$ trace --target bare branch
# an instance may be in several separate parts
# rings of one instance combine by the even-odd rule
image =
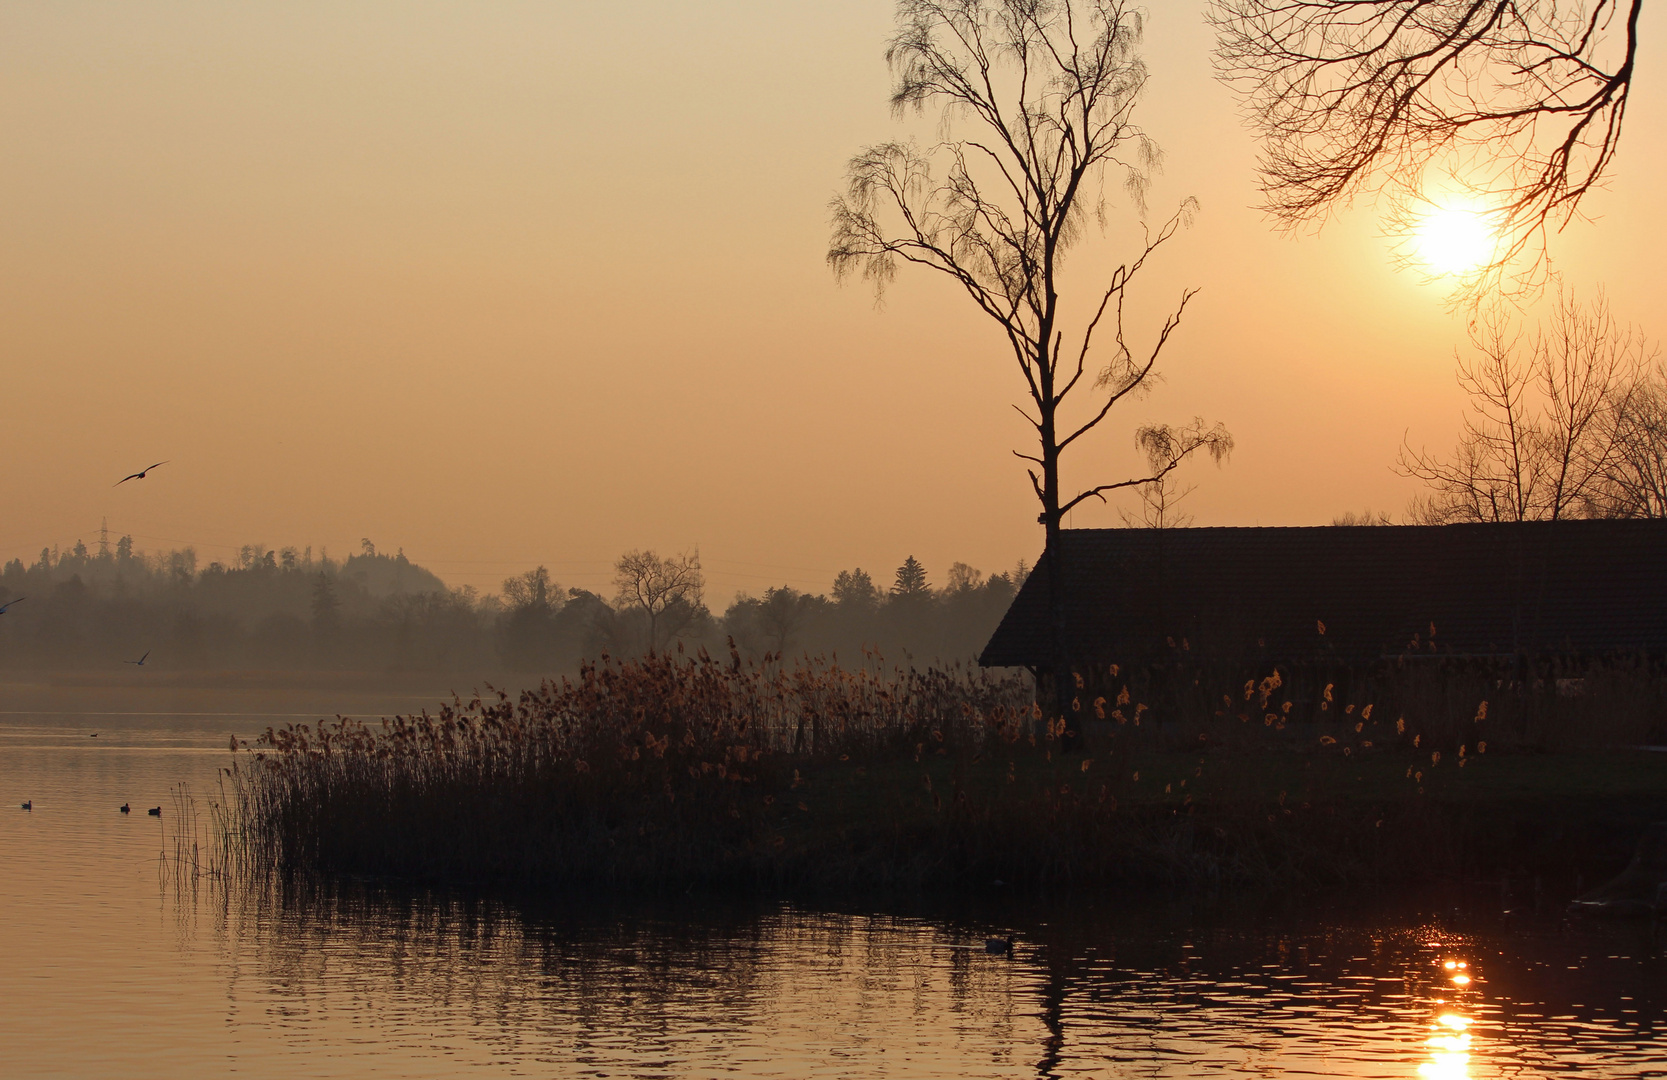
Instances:
[[[1503,307],[1490,307],[1472,333],[1474,357],[1460,360],[1458,378],[1471,403],[1453,454],[1445,459],[1403,444],[1396,467],[1400,474],[1423,481],[1431,491],[1415,508],[1414,517],[1425,522],[1554,520],[1572,516],[1654,516],[1653,459],[1667,451],[1653,419],[1655,384],[1648,373],[1655,354],[1642,335],[1616,324],[1602,295],[1581,304],[1570,290],[1561,290],[1548,322],[1530,337],[1511,328]]]
[[[1492,259],[1460,283],[1474,301],[1493,289],[1537,288],[1548,279],[1546,237],[1572,220],[1586,194],[1601,183],[1614,158],[1633,79],[1641,0],[1215,0],[1209,14],[1218,31],[1217,73],[1239,90],[1249,120],[1262,139],[1263,206],[1285,229],[1319,223],[1362,192],[1385,192],[1390,198],[1390,220],[1403,230],[1414,226],[1425,208],[1452,197],[1483,212],[1498,238]]]
[[[1086,499],[1097,498],[1104,502],[1106,492],[1161,482],[1188,458],[1203,450],[1218,464],[1229,456],[1234,446],[1232,437],[1222,424],[1209,425],[1201,417],[1196,419],[1181,430],[1162,425],[1142,427],[1136,434],[1135,442],[1145,455],[1152,474],[1146,477],[1097,486],[1084,491],[1061,506],[1061,513],[1067,512]]]
[[[1039,436],[1037,451],[1015,455],[1036,467],[1029,472],[1052,541],[1062,515],[1060,465],[1063,451],[1102,422],[1116,404],[1154,383],[1157,362],[1194,293],[1187,291],[1150,343],[1133,348],[1125,318],[1126,294],[1149,257],[1193,217],[1197,204],[1188,198],[1095,293],[1100,301],[1084,324],[1070,326],[1060,301],[1065,259],[1085,234],[1085,210],[1091,205],[1103,227],[1105,182],[1117,177],[1138,210],[1161,156],[1132,120],[1148,74],[1139,54],[1144,15],[1127,0],[900,0],[897,31],[886,54],[896,79],[892,102],[897,111],[939,110],[943,141],[927,150],[896,142],[872,146],[851,159],[846,193],[832,201],[833,231],[827,259],[837,276],[860,275],[881,295],[902,263],[924,266],[957,281],[978,309],[999,326],[1026,386],[1030,405],[1018,410]],[[1115,329],[1106,360],[1089,367],[1097,332],[1109,322]],[[1145,484],[1150,476],[1112,487]]]

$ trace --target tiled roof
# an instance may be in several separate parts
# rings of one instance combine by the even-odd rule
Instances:
[[[1415,650],[1428,656],[1432,623],[1437,653],[1452,656],[1640,651],[1667,653],[1667,521],[1580,521],[1418,526],[1066,530],[1061,545],[1067,593],[1067,640],[1074,659],[1132,663],[1158,656],[1174,642],[1201,649],[1228,649],[1278,659],[1371,659]],[[1053,651],[1048,623],[1049,558],[1044,554],[980,657],[983,665],[1050,665]]]

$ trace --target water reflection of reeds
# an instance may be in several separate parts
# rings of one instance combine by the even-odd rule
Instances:
[[[463,1065],[540,1066],[553,1075],[677,1076],[723,1072],[765,1076],[901,1075],[1174,1077],[1291,1075],[1484,1077],[1566,1071],[1601,1077],[1662,1075],[1657,1029],[1665,1003],[1651,965],[1630,939],[1570,937],[1549,923],[1519,931],[1495,924],[1465,931],[1387,905],[1354,914],[1187,912],[1119,905],[1002,912],[1021,945],[1012,959],[988,956],[978,945],[995,911],[898,915],[700,900],[603,905],[391,892],[366,886],[234,905],[214,934],[236,962],[241,995],[257,998],[270,1022],[304,1040],[336,1028],[400,1055],[443,1051]]]

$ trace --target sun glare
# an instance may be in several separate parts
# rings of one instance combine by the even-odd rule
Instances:
[[[1481,213],[1465,208],[1450,207],[1436,210],[1425,216],[1415,231],[1415,243],[1419,258],[1431,272],[1438,274],[1464,274],[1481,266],[1493,256],[1495,242],[1493,234]]]

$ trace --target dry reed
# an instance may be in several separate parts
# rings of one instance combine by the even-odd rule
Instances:
[[[1081,679],[1066,719],[1043,722],[1029,678],[959,669],[888,669],[871,655],[858,667],[702,654],[587,663],[577,675],[513,697],[500,692],[371,725],[349,719],[271,730],[229,769],[221,842],[241,866],[284,874],[339,873],[579,887],[865,890],[1005,881],[1026,884],[1107,881],[1311,883],[1477,870],[1479,850],[1524,817],[1521,801],[1479,805],[1478,764],[1492,749],[1533,747],[1544,716],[1584,710],[1610,716],[1597,741],[1649,721],[1613,719],[1619,701],[1630,716],[1659,693],[1654,679],[1513,688],[1481,676],[1392,679],[1381,670],[1343,683],[1271,672],[1224,684],[1225,678],[1170,674],[1153,707],[1141,699],[1152,689],[1110,667]]]

